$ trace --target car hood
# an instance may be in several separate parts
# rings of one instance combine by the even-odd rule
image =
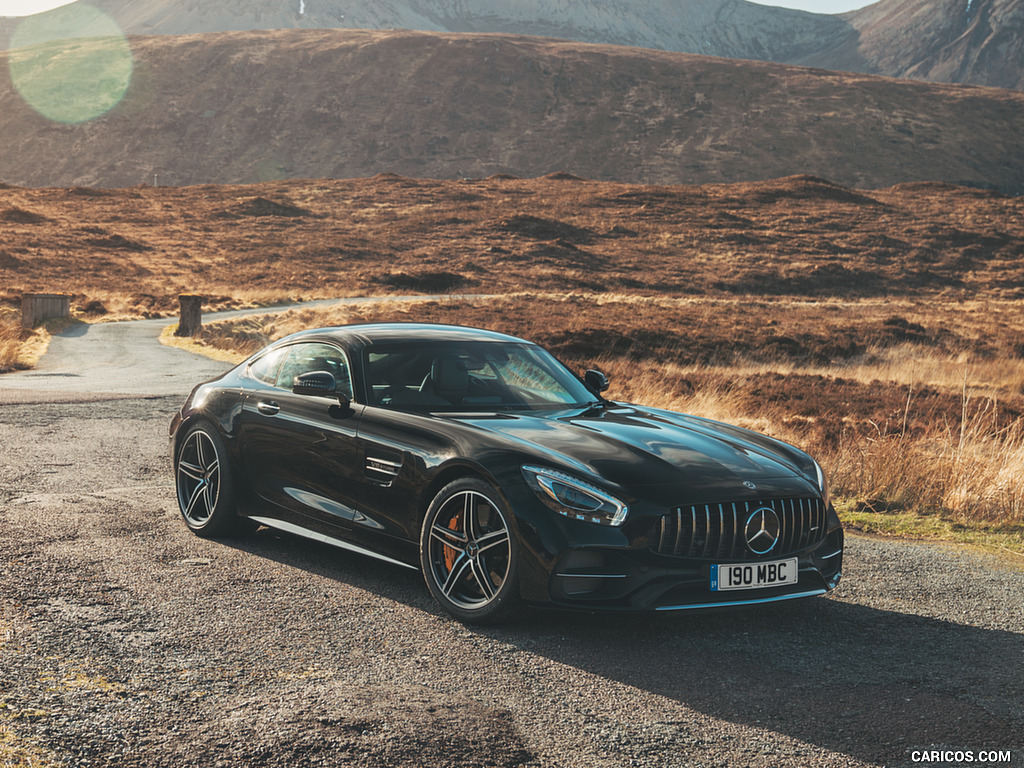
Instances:
[[[606,484],[612,483],[635,495],[650,496],[653,490],[662,489],[672,497],[683,489],[693,501],[775,497],[782,495],[815,495],[820,493],[812,479],[815,471],[812,460],[803,452],[769,437],[721,423],[667,411],[614,404],[606,408],[597,407],[586,410],[457,416],[459,421],[513,442],[535,463],[564,468]]]

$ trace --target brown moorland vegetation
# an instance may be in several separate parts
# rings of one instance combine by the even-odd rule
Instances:
[[[34,189],[0,186],[0,304],[13,305],[25,291],[64,291],[74,294],[76,311],[89,318],[170,313],[179,292],[197,292],[209,297],[209,306],[374,293],[556,291],[580,290],[700,296],[709,294],[825,297],[922,296],[1024,298],[1024,198],[935,183],[906,184],[874,191],[848,189],[814,177],[799,176],[764,182],[697,186],[646,186],[581,180],[563,173],[525,180],[503,176],[455,181],[418,180],[386,175],[354,180],[285,181],[243,186]]]
[[[75,312],[86,320],[171,313],[178,291],[204,293],[210,307],[370,293],[512,294],[508,298],[467,299],[328,314],[303,313],[208,328],[207,343],[244,353],[298,327],[378,318],[465,322],[537,339],[575,366],[595,364],[612,373],[617,398],[695,412],[752,426],[805,446],[824,460],[839,491],[864,510],[939,513],[955,524],[985,522],[1024,536],[1022,421],[1024,410],[1024,222],[1020,199],[947,185],[917,184],[872,191],[852,190],[805,176],[760,183],[695,187],[652,187],[585,181],[561,174],[529,181],[499,176],[483,180],[426,181],[387,176],[351,181],[278,182],[248,187],[138,188],[123,190],[0,189],[0,274],[8,306],[26,289],[73,292]]]

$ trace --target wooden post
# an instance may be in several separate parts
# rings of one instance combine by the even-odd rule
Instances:
[[[38,294],[24,294],[22,298],[22,324],[24,328],[33,328],[45,320],[52,318],[70,318],[70,306],[71,294]]]
[[[204,297],[198,295],[185,294],[179,295],[180,313],[179,323],[175,335],[181,337],[189,337],[197,335],[201,331],[202,324],[201,307]]]

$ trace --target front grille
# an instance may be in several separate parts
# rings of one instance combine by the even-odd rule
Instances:
[[[650,547],[655,553],[672,556],[701,559],[722,559],[737,560],[784,556],[801,551],[820,543],[826,533],[825,510],[821,500],[804,498],[736,502],[680,507],[660,518],[653,528]],[[753,512],[763,508],[773,509],[779,520],[779,537],[774,547],[763,555],[756,555],[746,546],[745,527]]]

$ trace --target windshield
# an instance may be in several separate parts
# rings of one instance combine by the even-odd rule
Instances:
[[[534,345],[499,342],[420,342],[378,345],[365,350],[364,365],[367,395],[371,405],[404,409],[457,410],[530,409],[559,408],[584,405],[596,399],[584,385],[546,351]]]

